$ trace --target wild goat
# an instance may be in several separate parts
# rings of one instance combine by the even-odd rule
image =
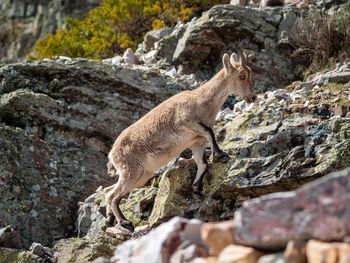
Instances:
[[[194,160],[197,166],[197,173],[193,185],[193,196],[198,199],[202,199],[202,180],[208,167],[205,151],[208,141],[212,150],[213,160],[224,162],[230,159],[228,155],[219,148],[212,129],[216,116],[229,94],[233,93],[248,102],[253,102],[256,98],[251,79],[251,70],[247,65],[246,55],[240,50],[240,61],[234,52],[230,58],[226,53],[222,59],[224,68],[220,71],[210,80],[195,90],[182,92],[164,101],[122,132],[116,140],[109,154],[108,171],[113,175],[118,172],[119,178],[117,183],[104,189],[104,193],[107,206],[107,224],[112,225],[116,217],[119,224],[133,231],[133,225],[124,216],[119,207],[120,200],[133,189],[145,185],[154,175],[154,171],[165,165],[177,155],[187,148],[192,150]]]

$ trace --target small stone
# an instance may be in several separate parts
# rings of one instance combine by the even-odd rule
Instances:
[[[123,239],[123,240],[129,237],[131,237],[132,233],[131,231],[121,226],[116,226],[114,227],[110,227],[105,230],[105,233],[109,236],[119,239]]]
[[[298,100],[303,98],[303,96],[297,93],[291,93],[290,96],[293,101]]]
[[[186,241],[184,241],[172,255],[170,259],[170,263],[178,263],[189,262],[194,259],[200,257],[204,257],[208,256],[209,253],[207,249],[202,245],[197,244]]]
[[[98,258],[92,261],[91,263],[110,263],[111,261],[103,257],[98,257]]]
[[[347,107],[344,105],[336,105],[335,107],[334,105],[333,111],[335,116],[345,117],[347,113]]]
[[[210,251],[212,255],[217,256],[218,256],[223,249],[227,246],[235,243],[234,240],[234,224],[233,220],[230,221],[214,223],[206,223],[202,225],[201,230],[201,236],[204,242],[210,247]]]
[[[254,249],[254,248],[235,245],[229,245],[223,250],[221,252],[217,260],[218,263],[256,263],[257,261],[263,254]]]
[[[116,65],[122,64],[121,63],[123,59],[121,56],[116,56],[112,58],[103,59],[102,62],[106,63],[110,63]]]
[[[303,82],[297,85],[295,89],[296,90],[302,89],[305,88],[305,90],[311,90],[313,87],[313,81],[306,81],[308,82]]]
[[[334,245],[337,247],[338,259],[340,263],[350,262],[350,244],[344,243],[335,243]]]
[[[169,34],[174,30],[170,28],[160,28],[160,29],[147,32],[144,38],[144,49],[148,52],[154,48],[154,44],[158,41],[165,36]]]
[[[34,244],[33,242],[30,248],[31,252],[31,253],[39,256],[42,257],[48,256],[51,257],[53,256],[53,253],[51,249],[47,247],[44,247],[42,244],[34,242]]]
[[[231,0],[230,3],[231,5],[235,5],[246,6],[248,1],[246,0]]]
[[[128,66],[130,66],[135,65],[137,60],[135,55],[131,48],[129,48],[124,52],[123,56],[125,65]]]
[[[164,75],[171,77],[171,78],[175,78],[177,75],[177,73],[176,68],[172,68],[171,70],[165,72]]]
[[[311,240],[307,243],[306,248],[307,262],[310,263],[336,263],[337,261],[337,248],[330,243],[327,243],[315,240]]]
[[[273,254],[267,255],[260,257],[257,263],[286,263],[285,259],[282,253],[276,253],[278,254]]]
[[[151,232],[151,227],[149,225],[145,225],[143,226],[139,226],[135,228],[135,232],[137,232],[141,234],[145,234],[149,232],[150,230]]]
[[[333,103],[338,102],[340,99],[341,98],[337,97],[335,98],[330,102]]]
[[[149,66],[157,62],[156,55],[157,55],[157,51],[155,50],[153,50],[149,52],[142,57],[142,59],[146,65],[150,65]]]
[[[189,262],[192,263],[217,263],[216,257],[208,257],[202,258],[204,257],[200,257],[196,258]]]
[[[300,112],[300,113],[304,112],[304,111],[306,108],[307,107],[303,104],[290,104],[288,107],[289,110],[291,110],[291,112]]]
[[[284,257],[285,257],[287,263],[289,262],[298,263],[306,263],[306,243],[302,241],[298,241],[292,240],[287,243],[286,249],[284,253]]]

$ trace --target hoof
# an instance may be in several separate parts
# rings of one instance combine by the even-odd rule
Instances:
[[[114,224],[115,217],[110,215],[108,217],[107,215],[106,221],[106,225],[107,227],[111,227],[115,225]]]
[[[219,156],[215,157],[214,160],[215,162],[219,162],[224,163],[230,160],[231,159],[229,155],[224,152],[222,152]]]
[[[125,221],[125,222],[119,224],[119,226],[123,227],[132,232],[134,232],[134,228],[133,224],[129,221]]]
[[[197,200],[197,201],[201,201],[205,199],[203,198],[205,198],[203,194],[199,192],[193,192],[192,194],[193,198]]]

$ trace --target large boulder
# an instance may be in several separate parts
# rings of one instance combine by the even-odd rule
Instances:
[[[350,198],[348,194],[350,187],[350,168],[343,171],[330,174],[312,183],[307,184],[296,191],[272,194],[246,202],[238,211],[235,216],[235,239],[237,243],[256,247],[262,249],[280,249],[284,247],[289,240],[301,240],[316,239],[324,241],[341,241],[350,234]]]
[[[133,70],[105,64],[90,60],[59,59],[58,61],[46,61],[7,65],[0,68],[0,172],[1,176],[0,193],[1,200],[0,207],[0,226],[12,225],[19,235],[24,246],[28,248],[33,240],[47,246],[54,240],[73,235],[78,201],[83,200],[96,190],[99,185],[105,186],[114,183],[115,179],[108,178],[106,168],[107,154],[114,140],[120,132],[162,101],[181,90],[189,88],[186,83],[172,80],[159,74],[143,70]]]
[[[163,224],[143,237],[135,240],[129,240],[118,246],[114,253],[114,256],[111,260],[112,263],[121,262],[128,262],[132,263],[141,262],[155,263],[160,262],[183,262],[181,261],[175,261],[172,257],[179,257],[175,252],[180,248],[187,248],[191,245],[195,246],[189,249],[194,251],[200,255],[204,254],[202,250],[206,250],[206,248],[200,237],[200,229],[202,222],[198,220],[189,220],[177,217],[176,217],[168,222]],[[198,245],[202,247],[202,249],[198,249]]]

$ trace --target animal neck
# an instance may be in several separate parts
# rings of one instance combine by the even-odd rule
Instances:
[[[229,89],[228,90],[227,85],[224,68],[222,70],[218,72],[215,76],[203,85],[197,89],[200,97],[207,106],[217,113],[220,109],[230,93],[231,93]]]

